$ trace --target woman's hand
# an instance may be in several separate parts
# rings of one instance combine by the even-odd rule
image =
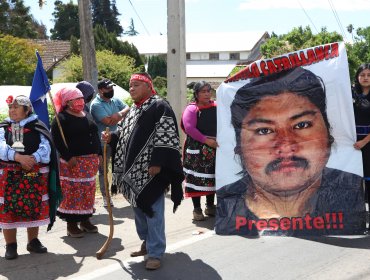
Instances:
[[[218,144],[216,140],[212,138],[207,138],[205,142],[205,144],[215,149],[218,147]]]
[[[33,167],[37,163],[34,157],[35,156],[29,155],[22,155],[18,153],[16,153],[14,159],[16,162],[20,163],[23,169],[27,171],[30,171]]]
[[[150,176],[154,176],[160,173],[161,169],[161,167],[159,166],[151,166],[148,171]]]
[[[368,143],[368,140],[367,142],[365,138],[363,139],[358,141],[353,144],[355,145],[353,145],[355,149],[360,150]]]

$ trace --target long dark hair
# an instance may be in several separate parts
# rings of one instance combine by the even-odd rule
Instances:
[[[363,70],[368,69],[370,70],[370,63],[363,63],[365,64],[361,64],[357,70],[355,76],[354,86],[354,90],[357,94],[361,94],[363,92],[362,87],[359,82],[359,78],[358,78],[360,74]]]

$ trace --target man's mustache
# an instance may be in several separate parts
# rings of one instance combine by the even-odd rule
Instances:
[[[288,161],[292,163],[292,167],[299,168],[308,169],[309,165],[309,163],[307,159],[295,156],[293,156],[289,158],[279,158],[271,162],[266,166],[265,170],[266,174],[268,174],[274,171],[279,171],[282,167],[281,168],[281,163],[285,161],[285,162]]]

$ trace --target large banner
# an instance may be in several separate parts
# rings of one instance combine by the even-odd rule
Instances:
[[[326,235],[363,234],[365,230],[365,209],[362,184],[362,162],[361,153],[353,148],[356,136],[348,66],[344,43],[332,43],[287,54],[271,59],[255,61],[220,85],[217,91],[217,139],[218,145],[216,163],[217,211],[215,230],[217,234],[258,235],[262,234],[295,236],[300,235]]]

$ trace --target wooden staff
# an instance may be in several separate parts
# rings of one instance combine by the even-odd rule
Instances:
[[[113,218],[111,204],[110,192],[109,191],[107,175],[107,155],[106,157],[107,144],[108,143],[104,142],[103,153],[103,161],[104,167],[103,165],[104,175],[104,184],[106,195],[108,209],[109,217],[109,224],[110,226],[109,235],[106,241],[96,254],[96,259],[101,259],[107,250],[112,240],[114,231]],[[105,132],[109,134],[109,129],[107,126]]]
[[[52,106],[55,118],[61,135],[63,141],[67,149],[68,149],[68,146],[66,141],[65,138],[60,122],[58,116],[55,106],[50,90],[48,92],[49,96]]]

